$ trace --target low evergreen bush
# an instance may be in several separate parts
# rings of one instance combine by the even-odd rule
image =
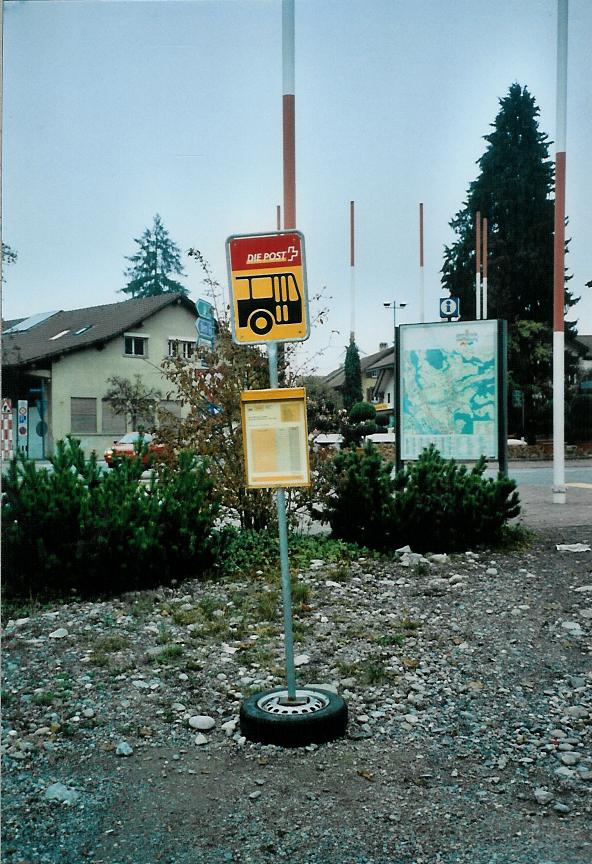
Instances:
[[[482,544],[494,544],[500,540],[505,523],[519,513],[519,500],[515,482],[501,474],[496,478],[484,478],[486,462],[484,457],[469,470],[453,460],[445,460],[433,445],[423,451],[418,460],[392,476],[392,463],[384,461],[375,446],[369,442],[362,451],[354,450],[343,451],[336,456],[330,468],[322,518],[330,523],[333,536],[381,550],[393,550],[408,543],[415,552],[463,551]]]
[[[3,590],[6,598],[67,596],[74,591],[80,596],[95,596],[150,588],[202,572],[212,561],[213,528],[218,506],[207,467],[189,454],[180,454],[177,466],[163,465],[147,484],[138,482],[143,470],[140,459],[122,460],[111,472],[103,473],[98,469],[95,456],[85,461],[79,442],[71,438],[57,444],[51,470],[37,469],[34,463],[21,456],[12,462],[4,482],[2,505],[3,532],[2,536]]]

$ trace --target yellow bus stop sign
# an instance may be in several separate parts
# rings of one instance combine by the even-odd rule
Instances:
[[[239,344],[303,341],[309,338],[310,331],[305,263],[304,237],[299,231],[291,231],[252,235],[232,235],[226,242],[228,268],[231,298],[232,341]]]

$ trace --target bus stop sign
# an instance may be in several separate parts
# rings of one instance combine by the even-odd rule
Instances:
[[[305,261],[304,238],[300,232],[293,230],[266,234],[230,236],[226,244],[231,303],[232,336],[236,344],[255,344],[271,342],[294,342],[308,339],[310,332]]]

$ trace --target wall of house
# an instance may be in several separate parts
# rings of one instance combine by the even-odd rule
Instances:
[[[195,318],[188,309],[178,306],[169,306],[145,320],[143,326],[133,328],[129,333],[148,337],[148,351],[145,357],[125,356],[124,351],[124,335],[119,336],[107,342],[102,349],[92,346],[85,350],[66,355],[53,363],[52,372],[51,401],[52,443],[71,433],[71,397],[95,398],[97,415],[96,432],[92,433],[73,432],[87,454],[94,450],[101,459],[104,450],[121,435],[113,432],[104,432],[102,428],[102,401],[109,388],[108,379],[114,375],[131,379],[139,374],[147,387],[157,387],[164,394],[171,388],[160,367],[168,352],[168,341],[172,338],[196,341]]]

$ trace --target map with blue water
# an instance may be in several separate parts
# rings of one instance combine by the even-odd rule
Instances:
[[[462,460],[477,460],[481,454],[491,458],[498,458],[498,358],[496,321],[475,321],[402,326],[399,331],[401,343],[401,371],[399,403],[401,414],[401,457],[404,461],[416,459],[424,448],[434,443],[444,457]]]

